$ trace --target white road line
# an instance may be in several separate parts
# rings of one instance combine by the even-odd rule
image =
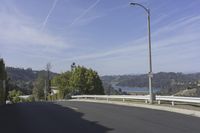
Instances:
[[[70,106],[66,106],[69,108],[74,110],[78,110],[78,108]]]

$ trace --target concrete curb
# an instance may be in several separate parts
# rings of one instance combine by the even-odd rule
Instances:
[[[99,103],[110,104],[118,105],[127,106],[138,107],[152,109],[166,111],[171,112],[178,113],[191,116],[200,117],[200,111],[191,110],[178,108],[174,107],[166,107],[157,105],[141,104],[134,103],[120,102],[113,101],[97,100],[93,101],[95,100],[81,99],[74,99],[70,100],[66,100],[69,101],[74,101],[89,102]]]

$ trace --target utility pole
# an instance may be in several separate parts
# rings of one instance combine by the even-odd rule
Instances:
[[[51,89],[50,78],[50,74],[51,64],[49,63],[47,63],[46,68],[47,73],[47,77],[45,81],[45,85],[46,91],[45,89],[46,93],[46,95],[45,98],[46,96],[45,100],[47,100],[46,97],[47,99],[47,94],[50,93]]]
[[[152,69],[152,61],[151,46],[151,36],[150,21],[150,11],[148,8],[148,34],[149,48],[149,71],[148,75],[149,79],[149,91],[150,99],[149,100],[150,104],[153,104],[154,97],[152,87],[152,80],[153,76]]]
[[[6,101],[6,80],[3,80],[3,86],[4,98],[4,105]]]
[[[46,79],[45,82],[44,94],[45,102],[47,99],[47,90]]]

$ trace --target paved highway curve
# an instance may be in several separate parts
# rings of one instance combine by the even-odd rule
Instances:
[[[115,105],[96,103],[78,102],[72,101],[67,102],[49,103],[42,102],[34,103],[23,103],[10,105],[0,106],[0,132],[3,133],[200,133],[200,118],[162,111],[134,107],[130,107]]]

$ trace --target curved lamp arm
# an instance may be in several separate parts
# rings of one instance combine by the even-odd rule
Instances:
[[[138,3],[130,3],[130,5],[136,6],[140,6],[141,7],[149,14],[150,14],[150,10],[144,6]]]

